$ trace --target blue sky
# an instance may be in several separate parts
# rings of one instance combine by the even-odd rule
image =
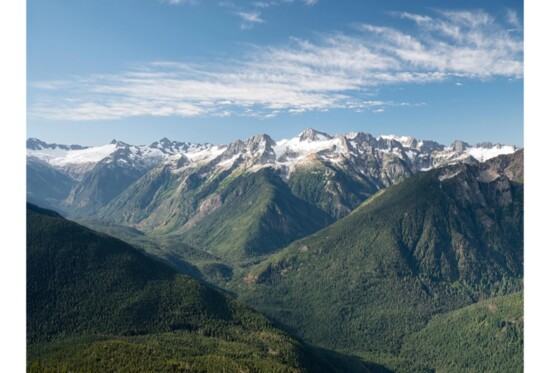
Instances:
[[[79,0],[27,0],[27,135],[58,143],[101,144],[116,138],[130,143],[145,144],[163,137],[185,141],[224,143],[258,133],[267,133],[276,139],[292,137],[308,126],[333,134],[361,130],[375,135],[386,134],[408,135],[448,143],[459,138],[472,143],[485,140],[523,146],[523,1],[416,1],[274,0],[270,1],[184,0]]]

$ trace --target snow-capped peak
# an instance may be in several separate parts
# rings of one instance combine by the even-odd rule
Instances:
[[[105,145],[88,147],[83,147],[75,145],[70,146],[53,144],[49,144],[37,139],[27,139],[27,155],[45,162],[57,169],[66,171],[77,179],[100,162],[113,163],[126,167],[134,167],[145,169],[156,166],[167,160],[170,156],[179,154],[185,155],[187,159],[198,162],[211,159],[220,153],[220,148],[207,144],[196,144],[175,142],[165,138],[148,146],[142,145],[134,146],[115,139]]]
[[[307,128],[302,132],[298,135],[299,141],[303,142],[304,141],[310,142],[313,141],[324,141],[332,139],[332,136],[329,135],[311,128]]]
[[[377,139],[380,140],[386,140],[395,141],[399,143],[405,148],[416,148],[418,143],[416,139],[414,137],[408,136],[399,136],[391,134],[392,135],[382,135]]]
[[[114,139],[108,144],[113,145],[114,145],[118,148],[126,148],[130,146],[130,145],[121,141]]]
[[[172,141],[165,137],[148,146],[144,145],[134,146],[115,140],[106,145],[89,147],[48,144],[40,140],[31,138],[27,140],[27,155],[48,163],[55,168],[66,171],[70,174],[79,177],[102,161],[127,167],[136,167],[142,169],[148,169],[164,163],[173,165],[174,170],[182,171],[188,167],[210,165],[224,170],[237,167],[252,171],[264,167],[273,167],[281,170],[287,176],[300,165],[309,165],[319,162],[328,162],[337,167],[342,167],[346,164],[356,168],[361,175],[368,175],[387,165],[401,163],[413,172],[455,163],[474,162],[482,162],[502,154],[510,154],[516,151],[517,147],[485,142],[473,146],[458,140],[446,147],[436,142],[428,140],[418,140],[410,136],[384,135],[376,138],[367,133],[359,132],[333,136],[308,128],[295,137],[275,142],[271,137],[265,134],[256,135],[244,140],[237,140],[227,146],[219,146]]]

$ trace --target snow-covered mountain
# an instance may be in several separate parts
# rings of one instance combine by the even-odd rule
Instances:
[[[69,145],[48,144],[37,139],[31,137],[27,142],[27,156],[36,158],[47,163],[57,170],[64,172],[79,180],[99,163],[116,163],[121,166],[149,169],[158,165],[174,156],[183,154],[190,159],[199,161],[210,156],[218,147],[207,144],[197,144],[171,141],[165,138],[150,145],[130,145],[120,141],[113,140],[108,144],[100,146],[86,147],[75,145]]]
[[[473,146],[458,140],[446,147],[433,141],[418,140],[411,137],[399,137],[394,135],[375,137],[369,134],[358,132],[333,136],[311,129],[307,129],[294,138],[275,141],[267,135],[256,135],[244,141],[239,140],[226,147],[220,146],[215,149],[215,156],[209,159],[211,166],[221,170],[236,169],[252,172],[265,167],[274,167],[286,181],[295,169],[325,161],[337,168],[348,168],[351,164],[360,174],[368,175],[377,170],[381,171],[379,177],[387,181],[382,183],[387,186],[395,181],[395,173],[401,173],[398,166],[389,167],[390,164],[400,164],[411,173],[456,163],[467,163],[482,162],[502,154],[511,154],[518,149],[514,146],[504,146],[499,144],[483,143]],[[194,167],[193,162],[187,163],[182,167]]]
[[[115,162],[122,166],[127,165],[145,169],[157,166],[165,162],[177,165],[179,160],[184,156],[186,161],[178,164],[188,166],[212,162],[222,168],[227,168],[235,163],[241,163],[245,166],[258,168],[270,166],[290,171],[297,165],[304,164],[316,159],[327,161],[337,164],[347,159],[360,159],[369,154],[380,160],[389,155],[397,157],[422,170],[462,162],[482,162],[502,154],[511,154],[517,150],[516,146],[496,144],[485,142],[473,146],[458,140],[446,147],[433,141],[420,140],[407,136],[384,135],[376,138],[367,133],[357,132],[333,136],[308,128],[294,138],[281,140],[276,142],[267,135],[257,135],[243,141],[239,140],[226,146],[173,141],[164,138],[149,145],[130,145],[114,139],[107,145],[88,147],[72,145],[49,144],[35,138],[27,139],[27,155],[42,160],[58,170],[67,172],[77,179],[100,162]]]
[[[149,145],[132,145],[114,140],[107,145],[88,147],[70,145],[48,144],[37,139],[27,139],[27,155],[30,161],[35,160],[72,179],[75,183],[67,197],[58,203],[64,207],[80,213],[96,213],[118,198],[132,199],[138,194],[128,188],[142,179],[142,187],[154,194],[166,179],[166,173],[171,174],[169,191],[163,192],[163,199],[182,199],[181,191],[202,187],[215,181],[209,188],[213,190],[225,179],[246,173],[253,173],[265,168],[272,168],[289,186],[294,194],[322,209],[337,218],[344,216],[369,196],[380,189],[400,181],[418,172],[455,163],[473,163],[482,162],[502,154],[510,154],[518,150],[515,146],[486,143],[477,144],[473,146],[458,140],[447,146],[432,141],[418,140],[412,137],[390,135],[375,137],[367,133],[356,132],[334,136],[309,128],[293,138],[274,141],[268,134],[258,135],[226,145],[198,144],[174,141],[164,138]],[[146,201],[139,201],[135,206],[145,206]],[[37,195],[36,191],[30,190],[30,194]],[[121,211],[119,201],[117,211]],[[128,196],[124,193],[134,193]]]

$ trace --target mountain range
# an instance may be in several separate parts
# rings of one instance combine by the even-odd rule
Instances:
[[[333,136],[308,128],[293,139],[276,141],[264,134],[226,145],[194,144],[163,139],[146,146],[136,146],[113,140],[109,145],[94,147],[48,144],[34,138],[27,141],[27,200],[54,210],[95,230],[65,220],[58,214],[30,205],[27,252],[40,259],[29,262],[32,294],[29,342],[39,367],[69,367],[88,353],[96,354],[103,337],[110,352],[120,347],[125,360],[133,361],[135,349],[150,348],[151,343],[169,348],[182,336],[166,336],[167,331],[189,301],[196,307],[187,313],[194,325],[187,333],[206,328],[197,314],[206,315],[218,326],[216,311],[202,301],[180,292],[172,279],[202,289],[223,304],[234,304],[206,283],[215,284],[268,317],[285,353],[272,357],[247,345],[257,343],[248,330],[248,319],[233,313],[214,338],[239,333],[243,348],[258,359],[246,362],[232,352],[234,348],[215,340],[212,344],[222,348],[212,360],[257,371],[263,360],[283,371],[372,371],[418,372],[475,370],[514,371],[522,367],[523,323],[523,150],[513,146],[485,143],[472,146],[459,140],[448,146],[429,141],[391,135],[376,137],[362,132]],[[206,360],[196,354],[191,359],[207,372],[215,368],[202,365]],[[77,347],[69,361],[64,351],[74,338]],[[189,364],[189,352],[176,348],[171,351]],[[468,359],[452,351],[459,346],[468,346]],[[119,297],[121,304],[102,304],[101,298]],[[73,293],[73,299],[83,298],[82,307],[71,303],[65,294]],[[80,281],[73,268],[91,276]],[[216,351],[208,341],[199,342],[209,351]],[[99,307],[112,316],[102,320]],[[231,316],[238,319],[239,331],[233,327]],[[127,243],[94,231],[111,234]],[[475,350],[476,343],[483,343],[483,350]],[[496,358],[482,358],[486,353]]]
[[[48,144],[37,139],[27,139],[27,152],[29,172],[28,194],[38,200],[48,200],[69,212],[94,213],[104,208],[136,181],[151,171],[161,175],[161,170],[169,171],[180,184],[189,179],[188,183],[198,179],[217,180],[244,173],[252,173],[267,167],[273,168],[298,196],[316,205],[336,218],[344,216],[371,194],[419,171],[459,162],[468,163],[481,162],[501,154],[509,154],[517,150],[514,146],[504,146],[499,144],[483,143],[472,146],[461,141],[456,141],[447,147],[432,141],[417,140],[411,137],[383,136],[376,138],[369,134],[359,132],[333,136],[311,129],[307,129],[294,138],[276,142],[267,135],[256,135],[244,141],[238,140],[228,145],[196,144],[172,141],[164,138],[147,146],[135,146],[114,140],[105,146],[86,147],[75,145]],[[37,190],[36,181],[45,173],[64,174],[63,187],[52,193]],[[311,191],[306,186],[311,179],[302,174],[314,168],[326,191]],[[152,179],[150,183],[161,183]]]
[[[510,154],[517,150],[514,146],[486,143],[471,146],[459,140],[447,147],[432,141],[417,140],[411,137],[381,136],[377,138],[361,132],[333,136],[311,129],[307,129],[294,138],[276,142],[267,135],[256,135],[244,141],[238,140],[228,145],[194,144],[163,139],[146,146],[134,146],[115,140],[104,146],[90,147],[48,144],[36,139],[27,140],[27,192],[29,201],[54,208],[70,216],[98,216],[103,220],[131,226],[146,233],[163,234],[182,234],[191,245],[204,245],[218,253],[226,250],[218,244],[231,241],[235,227],[226,226],[226,215],[235,212],[229,206],[236,203],[253,207],[256,215],[247,213],[249,226],[244,229],[246,237],[240,237],[231,255],[269,252],[345,216],[379,190],[403,180],[421,171],[456,163],[478,163],[501,154]],[[257,236],[266,237],[265,230],[271,230],[279,239],[267,245]],[[205,242],[203,232],[216,225],[217,232]],[[304,215],[316,216],[313,222]]]

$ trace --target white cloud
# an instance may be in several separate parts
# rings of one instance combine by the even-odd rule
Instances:
[[[243,22],[241,24],[241,28],[244,29],[248,29],[252,28],[254,24],[264,23],[265,21],[260,17],[262,12],[258,11],[252,11],[248,12],[244,11],[240,11],[235,13],[237,15],[242,18]]]
[[[171,5],[177,5],[184,4],[195,5],[199,3],[199,0],[162,0],[160,1],[166,2]]]
[[[410,65],[411,71],[415,68],[431,71],[436,71],[450,75],[465,76],[476,78],[498,76],[523,76],[523,44],[522,35],[511,35],[506,28],[485,12],[479,11],[470,12],[464,11],[441,11],[438,18],[407,13],[393,13],[404,19],[412,20],[417,26],[420,32],[415,35],[406,34],[396,29],[363,24],[356,27],[376,37],[375,41],[370,39],[370,45],[376,50],[398,58],[403,66]]]
[[[48,90],[57,90],[71,85],[71,82],[66,80],[54,80],[50,81],[38,81],[30,83],[30,86],[33,88]]]
[[[314,40],[293,39],[285,46],[255,47],[237,60],[195,65],[170,61],[157,61],[117,74],[94,75],[66,81],[36,82],[29,86],[41,90],[30,106],[29,114],[52,119],[83,120],[113,119],[140,115],[159,116],[218,116],[241,115],[268,118],[284,112],[296,114],[311,111],[324,111],[337,108],[342,109],[379,111],[406,106],[420,106],[426,103],[398,103],[373,99],[373,95],[380,86],[452,81],[467,79],[485,80],[500,77],[517,79],[523,77],[523,44],[521,32],[507,32],[509,20],[502,24],[484,12],[454,12],[444,11],[431,16],[400,13],[392,14],[416,26],[415,32],[406,33],[395,28],[366,24],[356,25],[352,33],[344,34],[340,32],[323,35]],[[255,24],[264,22],[259,12],[239,12],[243,22]]]
[[[257,8],[268,8],[272,6],[277,5],[277,3],[273,2],[259,1],[255,1],[257,2],[252,2],[251,5]]]
[[[511,9],[507,9],[506,14],[506,19],[509,24],[514,27],[514,30],[521,30],[522,28],[522,24],[517,13],[513,10]]]
[[[312,6],[316,4],[318,0],[303,0],[306,5],[308,6]]]

